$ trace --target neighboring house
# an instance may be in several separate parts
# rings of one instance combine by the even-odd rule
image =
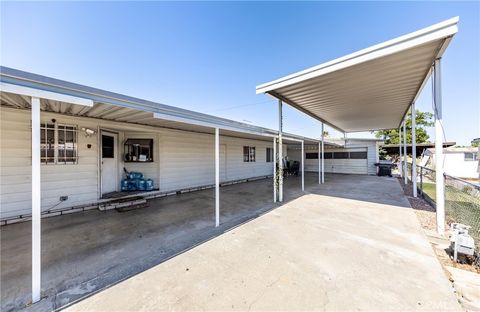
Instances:
[[[348,138],[345,143],[345,139],[324,139],[328,144],[325,148],[325,173],[363,174],[374,175],[377,173],[377,168],[375,165],[379,160],[379,145],[384,141],[380,139],[374,139]],[[305,150],[305,171],[318,172],[318,147],[312,146]],[[300,151],[298,147],[293,146],[289,146],[288,155],[291,160],[300,160]]]
[[[444,157],[444,169],[445,173],[455,177],[467,179],[480,179],[480,159],[479,154],[480,152],[478,147],[450,147],[443,149]],[[421,164],[431,168],[435,168],[435,148],[430,148],[425,151],[422,157]]]
[[[41,98],[41,209],[44,214],[54,215],[62,211],[74,212],[98,207],[98,203],[104,203],[112,193],[120,192],[120,185],[124,174],[123,169],[142,172],[146,178],[152,179],[157,193],[172,194],[181,191],[210,187],[215,183],[214,156],[215,128],[220,128],[220,182],[225,183],[246,179],[265,177],[273,175],[273,138],[279,135],[277,131],[169,106],[30,73],[2,67],[1,71],[2,85],[0,113],[1,151],[0,165],[2,186],[0,192],[0,220],[12,220],[29,216],[32,210],[31,175],[31,122],[30,97],[17,93],[4,91],[8,84],[40,92],[54,92],[62,97],[71,94],[93,100],[93,106],[74,105],[67,99],[63,102]],[[378,156],[377,140],[365,140],[349,139],[346,148],[334,142],[325,142],[325,172],[375,174],[374,164]],[[306,154],[306,170],[318,172],[318,155],[312,157],[311,153],[318,153],[318,140],[303,137],[291,134],[284,134],[283,155],[295,159],[301,159],[292,147],[299,148],[301,140],[305,142]]]

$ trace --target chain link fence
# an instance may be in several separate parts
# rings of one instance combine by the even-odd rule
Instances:
[[[480,250],[480,185],[476,184],[445,174],[444,173],[445,193],[445,206],[446,220],[448,224],[453,223],[461,223],[470,226],[469,234],[474,238],[476,246],[476,251]],[[418,193],[435,208],[436,190],[435,170],[430,169],[425,167],[417,166],[417,185]],[[411,182],[412,163],[407,163],[407,177]]]

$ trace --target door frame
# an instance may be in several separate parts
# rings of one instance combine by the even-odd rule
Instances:
[[[103,194],[102,185],[102,174],[103,170],[102,155],[102,134],[105,133],[115,134],[116,136],[116,141],[117,147],[116,151],[114,151],[115,156],[117,159],[115,166],[115,171],[117,175],[117,179],[118,180],[119,172],[118,167],[119,169],[119,147],[120,149],[119,141],[119,137],[120,135],[118,131],[116,131],[104,128],[99,128],[98,135],[98,154],[99,164],[98,168],[99,168],[98,172],[99,172],[98,178],[99,184],[99,199],[102,199]],[[117,181],[115,190],[118,191],[118,185],[119,185],[118,181]]]

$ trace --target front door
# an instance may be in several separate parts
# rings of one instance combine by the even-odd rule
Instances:
[[[118,134],[109,132],[103,131],[101,133],[101,185],[102,195],[113,192],[117,191],[119,182],[118,179],[118,171],[117,146]]]

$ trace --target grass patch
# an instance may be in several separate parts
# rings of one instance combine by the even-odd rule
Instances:
[[[454,222],[466,224],[472,227],[469,232],[472,237],[474,237],[477,246],[480,246],[480,198],[469,194],[465,191],[447,185],[445,188],[445,210],[448,223]],[[435,202],[436,194],[435,183],[423,183],[423,192]]]

